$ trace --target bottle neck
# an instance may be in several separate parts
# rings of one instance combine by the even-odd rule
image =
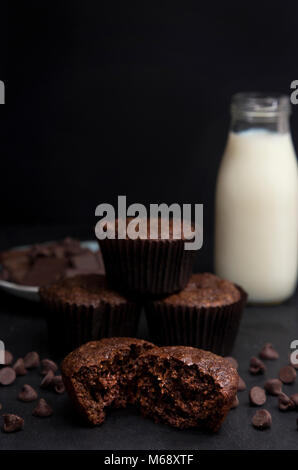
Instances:
[[[283,113],[268,115],[253,114],[237,112],[235,109],[232,114],[230,130],[235,133],[244,132],[253,129],[262,130],[270,132],[283,133],[287,133],[290,131],[289,122],[289,113]]]

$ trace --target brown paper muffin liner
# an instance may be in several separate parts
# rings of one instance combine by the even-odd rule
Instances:
[[[184,345],[197,347],[223,356],[231,353],[237,334],[242,316],[243,311],[247,298],[246,292],[240,287],[236,286],[239,290],[241,294],[241,298],[238,302],[220,307],[200,307],[174,306],[161,301],[150,302],[146,304],[146,315],[151,341],[159,345]]]
[[[137,303],[127,302],[126,304],[114,305],[104,302],[97,308],[82,306],[45,299],[41,300],[45,308],[45,312],[48,328],[49,345],[52,353],[58,356],[63,356],[88,341],[100,339],[104,337],[136,337],[138,325],[140,314],[140,307]]]
[[[99,242],[100,248],[103,256],[107,278],[111,286],[124,293],[135,294],[146,296],[157,296],[171,294],[184,288],[188,282],[192,272],[193,263],[196,255],[196,251],[184,250],[184,240],[141,240],[143,239],[132,240],[106,239]]]

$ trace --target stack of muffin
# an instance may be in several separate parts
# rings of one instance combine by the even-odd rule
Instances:
[[[246,293],[239,287],[210,273],[191,274],[196,251],[185,250],[185,237],[175,238],[173,223],[170,220],[169,237],[163,237],[159,219],[158,224],[159,229],[156,238],[150,238],[150,220],[148,220],[147,234],[136,239],[118,238],[116,222],[116,235],[114,239],[107,238],[99,242],[105,264],[106,276],[93,274],[76,276],[39,289],[41,300],[46,309],[50,343],[53,352],[61,356],[87,342],[105,337],[136,336],[141,310],[144,305],[149,329],[150,340],[159,345],[183,345],[194,346],[223,355],[229,354],[233,346],[246,300]]]

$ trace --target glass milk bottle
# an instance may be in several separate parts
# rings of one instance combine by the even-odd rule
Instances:
[[[254,93],[240,93],[233,96],[231,107],[231,126],[217,181],[216,195],[215,246],[215,269],[217,274],[242,286],[248,293],[250,302],[268,304],[279,303],[291,296],[296,287],[298,254],[298,186],[297,163],[289,126],[290,103],[287,96],[258,94]]]

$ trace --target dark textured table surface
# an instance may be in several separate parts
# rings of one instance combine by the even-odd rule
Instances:
[[[3,406],[3,412],[17,413],[25,418],[25,427],[23,431],[13,434],[1,434],[0,449],[104,449],[108,450],[125,449],[183,449],[187,450],[220,449],[298,449],[298,434],[296,420],[298,413],[294,411],[282,412],[278,410],[276,397],[268,397],[265,407],[272,413],[273,424],[271,430],[257,431],[251,425],[251,419],[255,411],[249,404],[247,390],[239,393],[240,406],[229,414],[219,433],[213,435],[197,430],[176,430],[164,425],[158,425],[141,417],[136,410],[132,409],[112,411],[103,425],[96,428],[83,427],[74,413],[66,395],[59,396],[49,391],[39,390],[39,394],[51,403],[55,412],[52,417],[46,419],[36,418],[31,415],[35,403],[23,403],[16,400],[17,393],[23,383],[29,383],[38,388],[41,377],[37,371],[30,371],[27,376],[18,378],[13,385],[0,388],[0,402]],[[239,372],[246,382],[249,390],[252,385],[262,385],[266,379],[275,377],[280,367],[287,362],[290,342],[298,337],[298,295],[281,306],[246,308],[233,354],[240,363]],[[46,324],[42,316],[39,304],[17,299],[1,292],[0,297],[0,337],[14,354],[15,358],[22,356],[30,350],[36,350],[44,357],[48,357]],[[248,371],[249,358],[253,355],[257,355],[263,343],[268,341],[273,343],[281,355],[279,361],[266,361],[267,371],[264,376],[251,376]],[[295,385],[284,386],[284,390],[288,395],[298,391],[298,377]],[[147,331],[144,317],[139,330],[140,336],[146,337]]]

